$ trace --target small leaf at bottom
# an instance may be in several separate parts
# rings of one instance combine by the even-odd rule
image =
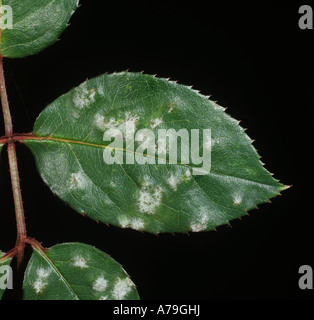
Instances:
[[[66,243],[56,245],[44,251],[35,248],[26,270],[23,287],[24,289],[24,299],[29,300],[138,300],[139,298],[136,288],[123,268],[114,260],[106,254],[92,246],[81,243]]]

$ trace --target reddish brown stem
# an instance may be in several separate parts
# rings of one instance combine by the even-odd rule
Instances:
[[[3,114],[5,126],[5,136],[7,137],[11,137],[13,133],[13,129],[11,115],[10,111],[9,106],[6,88],[5,81],[4,71],[3,66],[3,58],[4,57],[0,56],[0,92],[2,107]]]
[[[18,263],[22,261],[25,244],[25,240],[27,236],[26,233],[26,229],[25,222],[23,205],[21,192],[19,174],[18,170],[16,154],[15,145],[13,141],[10,141],[7,148],[8,152],[10,171],[11,181],[14,200],[16,218],[17,228],[17,239],[16,244]]]
[[[11,115],[7,96],[4,73],[3,64],[3,59],[0,55],[0,92],[3,114],[5,126],[5,137],[0,139],[2,144],[6,143],[8,144],[7,148],[10,171],[11,182],[13,194],[17,227],[17,237],[16,244],[15,248],[19,265],[23,258],[25,243],[26,237],[27,239],[22,197],[21,192],[19,174],[16,154],[15,143],[13,136],[13,129]]]

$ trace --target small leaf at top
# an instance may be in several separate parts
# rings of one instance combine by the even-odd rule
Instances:
[[[7,267],[10,266],[10,265],[12,258],[7,258],[4,260],[0,260],[0,300],[1,299],[6,289],[5,287],[7,284],[8,275],[7,272],[8,272]],[[4,256],[4,255],[0,250],[0,259]]]
[[[62,31],[66,28],[70,18],[78,6],[79,0],[0,0],[0,55],[11,58],[19,58],[35,54],[47,47],[56,42]]]
[[[120,265],[108,255],[92,246],[81,243],[62,243],[54,246],[44,251],[35,248],[27,267],[23,283],[24,295],[24,300],[138,300],[139,298],[136,288],[128,275]]]
[[[245,133],[238,122],[225,113],[222,107],[188,87],[174,82],[139,73],[122,72],[110,75],[106,74],[87,81],[76,88],[58,98],[41,113],[34,126],[33,135],[23,140],[35,156],[37,166],[42,177],[51,190],[78,212],[105,223],[156,233],[163,232],[182,232],[211,230],[222,224],[228,224],[230,220],[246,215],[247,211],[277,195],[284,187],[264,168],[250,138]],[[181,159],[176,165],[169,161],[169,152],[177,149],[176,146],[165,149],[159,138],[159,129],[178,131],[184,129],[190,133],[194,130],[211,130],[211,139],[201,145],[203,154],[211,152],[211,169],[209,174],[200,175],[194,174],[194,165],[191,160],[187,165]],[[113,153],[113,149],[104,134],[126,132],[126,125],[134,126],[136,133],[134,147],[134,151],[125,152],[127,143],[132,144],[132,137]],[[141,157],[138,150],[145,142],[154,153],[145,153],[148,157]],[[155,150],[167,152],[160,160],[166,160],[166,164],[159,162]],[[108,163],[106,156],[116,160],[123,152],[123,162]],[[139,129],[148,129],[157,136],[150,137],[140,133]],[[127,153],[135,162],[126,164]],[[180,139],[188,146],[190,137]],[[148,160],[143,165],[137,160]],[[191,141],[190,156],[193,151]]]

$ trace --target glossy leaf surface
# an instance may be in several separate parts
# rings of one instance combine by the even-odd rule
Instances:
[[[26,270],[23,284],[24,294],[24,299],[29,300],[137,300],[139,297],[135,286],[121,266],[109,256],[103,252],[89,245],[81,243],[62,243],[54,246],[44,251],[35,248]]]
[[[170,81],[139,73],[122,72],[109,75],[105,74],[87,81],[57,99],[42,112],[35,124],[32,137],[24,141],[34,154],[40,175],[51,190],[78,212],[105,223],[156,233],[163,232],[182,232],[211,230],[220,225],[228,224],[230,220],[246,215],[249,210],[277,195],[284,187],[264,168],[254,147],[251,140],[240,126],[238,122],[225,113],[224,109],[189,87]],[[202,138],[202,130],[210,129],[211,141],[204,139],[201,148],[204,154],[206,148],[211,151],[211,169],[209,174],[195,175],[192,168],[199,167],[190,161],[187,165],[181,162],[174,164],[169,162],[169,151],[174,148],[169,141],[168,152],[163,159],[168,159],[166,164],[160,163],[156,155],[162,154],[164,146],[160,144],[158,129],[175,130],[185,129],[191,133],[193,129],[200,129],[200,142]],[[132,143],[132,139],[123,141],[123,146],[112,155],[111,141],[104,141],[104,132],[116,133],[116,129],[125,134],[127,125],[134,125],[136,133],[134,147],[134,152],[123,152]],[[140,158],[139,148],[144,142],[157,152],[145,159],[150,163],[140,164],[136,159],[143,160],[147,149]],[[116,160],[121,152],[125,154],[123,162],[110,164],[104,161],[106,152]],[[138,129],[150,129],[155,135],[155,139],[138,134]],[[126,154],[134,157],[134,164],[126,164]]]
[[[56,42],[61,33],[67,26],[72,15],[78,6],[78,0],[0,0],[0,9],[2,13],[2,17],[0,27],[0,54],[5,57],[14,58],[19,58],[35,54]]]

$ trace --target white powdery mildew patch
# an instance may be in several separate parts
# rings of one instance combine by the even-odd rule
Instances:
[[[177,185],[181,182],[180,178],[176,177],[175,175],[171,174],[170,178],[168,179],[168,183],[173,190],[177,190]]]
[[[102,296],[98,299],[101,300],[108,300],[108,297],[106,296]]]
[[[102,275],[101,277],[97,278],[93,285],[93,289],[96,291],[97,291],[101,292],[106,290],[108,282]]]
[[[118,217],[118,221],[121,227],[124,228],[131,228],[135,230],[143,230],[145,225],[144,221],[142,219],[138,218],[129,218],[129,217],[125,215],[122,215]]]
[[[241,195],[237,194],[236,194],[233,199],[234,202],[233,203],[234,205],[238,205],[241,204],[241,203],[243,199]]]
[[[114,127],[115,128],[116,128],[118,124],[115,119],[116,118],[109,118],[111,119],[107,122],[105,122],[105,117],[102,115],[98,113],[97,113],[94,118],[94,123],[97,128],[101,130],[103,130]]]
[[[113,127],[106,130],[106,135],[112,137],[118,138],[122,140],[123,140],[123,133],[119,130],[115,130],[117,129]]]
[[[204,230],[207,228],[209,220],[209,215],[206,209],[204,208],[202,208],[195,218],[192,221],[190,226],[192,231],[195,232],[199,232]]]
[[[132,290],[133,283],[132,282],[129,278],[126,278],[122,280],[121,278],[118,278],[116,282],[112,291],[112,294],[115,300],[120,300],[124,299],[127,294]]]
[[[142,219],[138,218],[133,218],[131,221],[130,226],[132,229],[137,230],[143,230],[145,225],[144,221]]]
[[[125,123],[132,124],[133,124],[135,127],[139,119],[139,116],[131,114],[130,112],[126,112],[125,115]]]
[[[82,109],[87,106],[91,103],[95,101],[95,95],[96,93],[94,89],[89,90],[88,91],[86,81],[79,86],[79,87],[75,89],[73,100],[75,107],[76,107],[81,110]]]
[[[145,175],[143,179],[144,181],[142,185],[144,187],[148,187],[152,185],[153,181],[148,175]]]
[[[150,192],[146,186],[143,186],[141,190],[140,190],[138,203],[140,211],[143,213],[153,214],[155,211],[157,207],[161,205],[162,195],[162,189],[158,186],[153,193]]]
[[[154,119],[153,118],[150,122],[150,125],[152,129],[156,128],[158,126],[163,122],[162,119],[158,118]]]
[[[47,270],[43,268],[39,268],[37,271],[37,273],[38,277],[42,278],[46,278],[50,275],[51,271],[49,270]]]
[[[73,258],[73,265],[76,267],[81,268],[83,269],[88,267],[87,263],[84,257],[78,255],[74,257]]]
[[[82,171],[80,171],[76,173],[72,173],[70,178],[69,181],[69,189],[73,190],[74,189],[83,189],[87,187],[88,181],[86,176],[84,172]]]
[[[123,228],[127,228],[129,226],[130,222],[130,221],[129,217],[125,215],[122,215],[118,217],[118,221],[119,225]]]
[[[105,95],[104,88],[102,85],[99,85],[97,89],[98,94],[102,95],[103,97]]]
[[[51,272],[50,270],[47,270],[43,268],[39,268],[36,273],[37,275],[37,277],[34,283],[33,282],[33,287],[36,293],[39,294],[44,288],[47,284],[47,281],[46,281],[49,276]]]
[[[104,116],[98,113],[95,115],[94,120],[94,124],[97,128],[101,130],[105,130],[108,129],[107,134],[108,135],[112,136],[116,136],[114,133],[116,129],[120,130],[121,133],[124,134],[126,133],[126,125],[130,126],[134,125],[134,128],[136,128],[136,125],[139,119],[140,118],[136,115],[132,115],[130,112],[126,112],[122,121],[118,121],[114,118],[110,118],[110,120],[106,121]]]
[[[97,113],[94,118],[94,122],[96,127],[102,130],[105,128],[105,123],[104,116],[98,113]]]
[[[177,175],[171,174],[171,175],[167,181],[169,185],[172,189],[176,191],[177,190],[177,186],[184,181],[189,181],[191,178],[192,177],[191,172],[188,168],[185,173],[180,177]]]
[[[192,177],[191,170],[189,169],[187,169],[185,173],[185,176],[187,180],[190,180]]]

